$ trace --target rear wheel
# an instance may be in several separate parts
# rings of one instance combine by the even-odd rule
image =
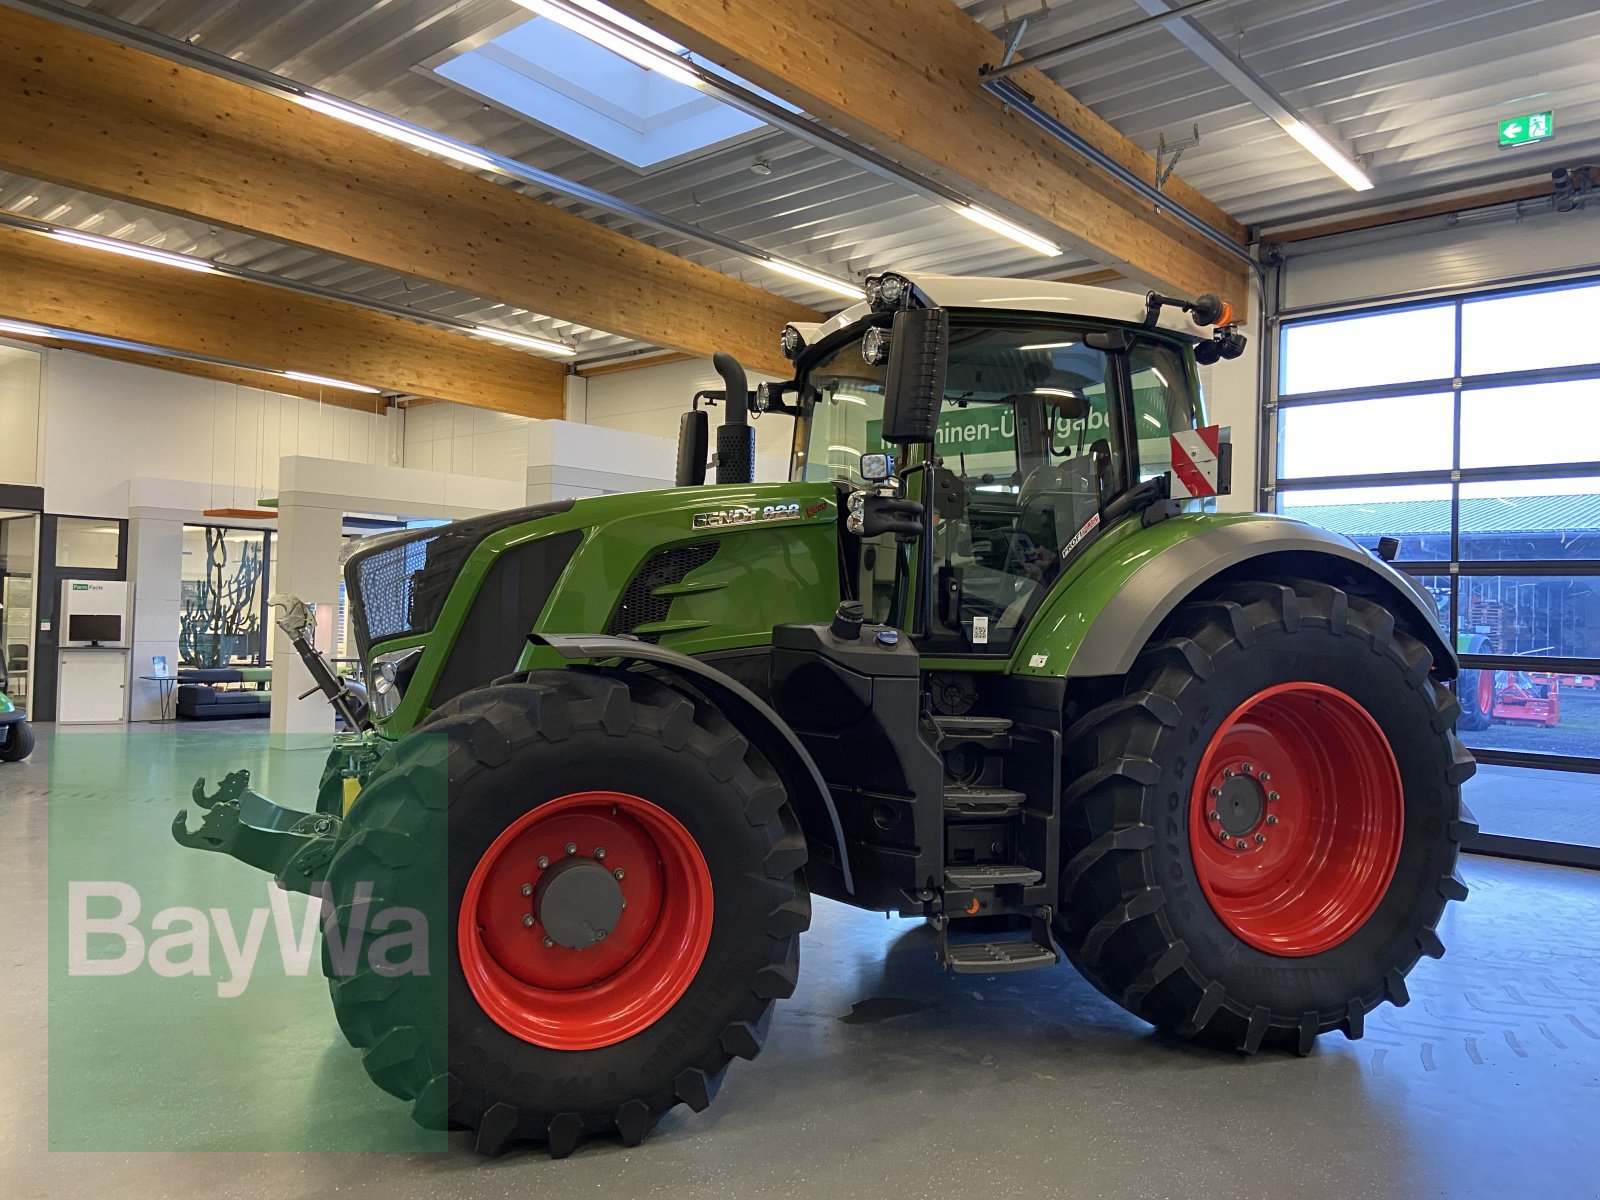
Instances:
[[[1460,841],[1470,829],[1458,793],[1474,764],[1453,733],[1456,700],[1431,674],[1431,654],[1377,605],[1320,583],[1294,581],[1233,584],[1214,598],[1183,605],[1138,660],[1121,696],[1088,712],[1066,734],[1073,781],[1066,796],[1061,942],[1074,962],[1106,995],[1157,1026],[1253,1052],[1265,1043],[1285,1043],[1305,1054],[1323,1031],[1360,1037],[1364,1015],[1383,1000],[1406,1004],[1405,977],[1420,956],[1443,953],[1435,928],[1447,900],[1466,895],[1454,868]]]
[[[362,886],[371,884],[370,913],[398,903],[435,911],[445,932],[429,947],[435,980],[374,970],[364,955],[325,964],[340,1022],[377,1084],[413,1104],[420,1123],[476,1129],[478,1150],[495,1154],[520,1138],[544,1142],[554,1156],[569,1154],[586,1135],[612,1133],[636,1145],[674,1105],[707,1106],[733,1057],[754,1058],[765,1036],[774,1001],[792,994],[798,972],[798,935],[810,922],[802,837],[771,766],[715,710],[645,678],[556,671],[482,689],[452,701],[401,742],[373,774],[348,816],[355,832],[332,864],[329,880],[340,933],[357,925]]]
[[[32,753],[35,746],[35,733],[29,721],[22,720],[5,727],[5,741],[0,746],[0,761],[15,762],[25,759]]]
[[[1491,670],[1466,670],[1459,673],[1455,689],[1461,709],[1457,727],[1464,731],[1480,731],[1488,729],[1492,722],[1495,673]]]

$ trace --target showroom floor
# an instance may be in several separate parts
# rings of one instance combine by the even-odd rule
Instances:
[[[70,840],[84,821],[135,872],[190,876],[192,862],[243,879],[245,867],[172,847],[165,828],[179,804],[170,782],[191,755],[253,754],[266,733],[263,724],[143,727],[55,745],[57,788],[47,809],[51,738],[28,763],[0,767],[0,959],[8,965],[0,993],[0,1197],[139,1199],[199,1195],[268,1200],[378,1194],[389,1200],[465,1197],[987,1196],[1160,1197],[1596,1197],[1595,1135],[1600,1126],[1600,874],[1469,856],[1462,868],[1474,894],[1445,918],[1446,959],[1422,962],[1410,978],[1412,1005],[1373,1013],[1364,1042],[1325,1037],[1307,1060],[1270,1052],[1247,1060],[1157,1037],[1065,969],[999,978],[941,975],[925,929],[819,902],[796,997],[780,1006],[766,1051],[754,1064],[736,1064],[714,1106],[698,1117],[680,1108],[637,1150],[602,1141],[559,1163],[529,1150],[482,1162],[457,1134],[444,1154],[134,1153],[171,1145],[239,1146],[198,1127],[227,1125],[227,1108],[326,1130],[359,1122],[403,1132],[403,1110],[366,1084],[356,1054],[338,1038],[318,979],[265,980],[262,999],[214,1000],[214,992],[164,978],[146,1012],[87,1016],[51,966],[52,1069],[46,1077],[46,881],[60,889]],[[130,1124],[163,1110],[183,1123],[145,1143],[106,1132],[125,1116]],[[306,752],[264,767],[277,786],[314,780],[321,756]],[[230,1040],[206,1046],[201,1027],[217,1014]],[[46,1154],[46,1147],[119,1145],[117,1152]],[[112,775],[95,786],[84,764],[98,755]],[[142,1087],[126,1087],[130,1061]]]

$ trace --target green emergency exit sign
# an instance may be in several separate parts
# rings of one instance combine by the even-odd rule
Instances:
[[[1553,136],[1554,131],[1553,112],[1547,111],[1500,121],[1498,129],[1499,144],[1502,148],[1520,146],[1544,140]]]

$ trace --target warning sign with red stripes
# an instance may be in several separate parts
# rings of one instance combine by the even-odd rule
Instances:
[[[1172,494],[1176,497],[1210,497],[1218,494],[1219,466],[1223,429],[1214,425],[1193,430],[1182,430],[1171,435],[1171,450],[1173,483]]]

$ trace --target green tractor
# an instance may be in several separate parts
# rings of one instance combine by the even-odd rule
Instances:
[[[480,1151],[494,1153],[521,1139],[561,1157],[592,1134],[639,1142],[675,1105],[703,1110],[733,1060],[761,1049],[776,1002],[792,995],[813,894],[931,925],[930,949],[948,971],[996,975],[1052,966],[1063,956],[1112,1000],[1155,1027],[1251,1054],[1268,1045],[1307,1054],[1320,1034],[1360,1035],[1378,1004],[1407,1002],[1408,972],[1443,949],[1435,930],[1446,902],[1467,892],[1455,870],[1461,839],[1473,829],[1459,799],[1475,764],[1454,734],[1456,660],[1425,590],[1346,538],[1278,516],[1205,512],[1207,493],[1227,489],[1227,442],[1204,421],[1196,364],[1237,355],[1244,343],[1215,298],[1146,297],[1057,283],[884,274],[868,282],[869,299],[816,326],[789,326],[783,344],[794,379],[750,390],[736,362],[717,357],[725,388],[700,394],[680,436],[679,488],[547,504],[361,543],[344,565],[347,597],[368,678],[364,708],[304,642],[305,618],[288,625],[344,721],[314,813],[282,810],[230,775],[186,844],[233,854],[325,899],[325,967],[339,1024],[374,1078],[427,1126],[475,1130]],[[367,935],[360,914],[384,906],[409,906],[432,920],[425,960],[397,964],[382,954],[337,953]],[[792,417],[792,471],[788,483],[754,484],[752,418]],[[718,402],[716,483],[705,484],[709,429],[702,400]]]

